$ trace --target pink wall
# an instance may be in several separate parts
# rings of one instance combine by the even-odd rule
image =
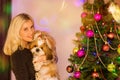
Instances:
[[[12,16],[14,16],[18,14],[18,13],[25,12],[29,14],[33,17],[35,21],[35,25],[36,29],[44,30],[48,32],[55,38],[56,42],[56,46],[57,50],[58,58],[59,59],[57,65],[58,65],[59,73],[61,77],[61,80],[66,80],[69,75],[66,70],[66,66],[68,66],[69,65],[68,58],[70,54],[72,54],[73,47],[75,46],[72,41],[74,38],[75,40],[75,33],[78,32],[79,32],[79,28],[81,25],[81,20],[80,15],[82,11],[82,6],[83,2],[82,1],[84,0],[12,0]],[[14,77],[13,75],[12,78]],[[11,79],[14,80],[16,79]]]

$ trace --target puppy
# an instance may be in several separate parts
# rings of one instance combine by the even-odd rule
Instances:
[[[53,39],[50,35],[47,34],[49,33],[44,32],[36,31],[34,36],[34,40],[30,43],[30,49],[33,55],[33,63],[35,71],[36,71],[35,76],[36,80],[60,80],[59,77],[56,65],[55,58],[55,54],[56,56],[55,51],[55,43]],[[47,60],[42,62],[40,61],[39,60],[41,55],[45,55]]]

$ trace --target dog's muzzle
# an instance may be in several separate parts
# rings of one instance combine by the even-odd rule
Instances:
[[[36,52],[39,52],[41,50],[38,48],[36,48]]]

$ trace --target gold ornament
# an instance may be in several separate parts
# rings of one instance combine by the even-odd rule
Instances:
[[[120,7],[116,4],[112,2],[109,7],[110,8],[108,8],[111,13],[113,17],[116,21],[116,22],[120,23]]]
[[[79,49],[80,48],[76,47],[73,49],[73,54],[76,54]]]
[[[117,51],[120,56],[120,47],[119,48],[118,46]]]
[[[118,44],[118,48],[120,48],[120,44]]]
[[[112,63],[107,66],[108,71],[113,72],[115,69],[115,65]]]

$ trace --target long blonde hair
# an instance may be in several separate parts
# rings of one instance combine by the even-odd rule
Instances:
[[[10,55],[15,51],[17,50],[19,46],[23,47],[23,44],[22,46],[20,37],[19,32],[23,24],[24,23],[28,20],[31,20],[33,23],[33,20],[31,16],[27,14],[23,13],[19,14],[12,19],[9,27],[6,39],[3,50],[6,55]]]

